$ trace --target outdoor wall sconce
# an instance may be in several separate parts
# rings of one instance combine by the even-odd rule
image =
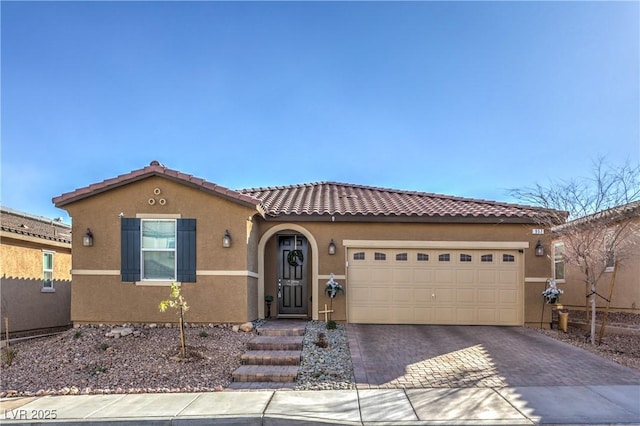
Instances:
[[[231,247],[232,239],[228,230],[225,230],[225,233],[222,240],[222,244],[223,248],[229,248]]]
[[[335,255],[336,251],[336,245],[333,240],[332,238],[328,246],[328,251],[329,255]]]
[[[544,256],[544,248],[540,240],[538,240],[535,246],[535,255],[538,257]]]
[[[93,245],[93,235],[90,229],[88,227],[86,233],[83,237],[83,246],[88,247],[94,246]]]

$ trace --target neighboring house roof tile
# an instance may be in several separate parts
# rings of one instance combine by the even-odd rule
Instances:
[[[7,232],[53,241],[71,244],[71,227],[55,220],[9,209],[4,207],[0,209],[0,229]]]
[[[61,207],[88,197],[137,181],[154,176],[159,176],[182,183],[242,204],[256,208],[261,212],[262,210],[259,200],[237,191],[232,190],[206,181],[206,180],[168,168],[156,161],[152,161],[149,166],[119,176],[115,178],[109,179],[60,195],[52,200],[57,207]]]
[[[494,218],[507,218],[529,223],[538,215],[543,214],[546,210],[533,207],[482,200],[456,197],[422,192],[399,190],[334,182],[318,182],[287,186],[245,189],[240,192],[256,198],[262,202],[268,215],[273,216],[310,216],[325,215],[352,216],[438,218],[467,218],[471,219]]]
[[[273,218],[284,217],[289,219],[296,217],[301,219],[322,216],[341,216],[345,218],[385,220],[401,220],[446,221],[452,219],[456,221],[506,221],[524,223],[533,223],[536,216],[544,214],[549,210],[528,206],[420,192],[366,186],[334,182],[322,182],[283,186],[232,190],[193,176],[169,169],[154,160],[149,166],[53,198],[54,204],[58,207],[140,180],[153,176],[159,176],[174,180],[255,208],[262,214]]]
[[[553,232],[561,232],[568,229],[570,230],[577,226],[587,226],[593,223],[601,223],[600,221],[613,223],[627,219],[640,217],[640,200],[631,202],[600,211],[593,214],[572,220],[560,225],[553,227]]]

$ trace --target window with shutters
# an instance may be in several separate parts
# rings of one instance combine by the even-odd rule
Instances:
[[[176,220],[151,220],[143,219],[141,223],[142,232],[141,247],[141,274],[142,280],[149,280],[160,281],[165,280],[172,281],[176,281]]]
[[[196,219],[154,219],[122,218],[121,223],[121,281],[138,283],[151,282],[165,282],[169,284],[173,282],[196,282]]]

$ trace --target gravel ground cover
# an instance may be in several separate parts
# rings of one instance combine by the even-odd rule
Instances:
[[[311,321],[306,326],[303,344],[302,358],[295,389],[302,390],[355,389],[355,381],[348,341],[343,324],[337,324],[336,329],[328,330],[325,322]],[[326,341],[326,346],[321,341]]]
[[[114,327],[85,326],[69,330],[59,335],[18,342],[9,347],[16,355],[8,367],[4,358],[0,372],[0,397],[29,395],[128,393],[191,392],[220,391],[231,382],[231,374],[240,364],[240,358],[246,349],[246,344],[256,333],[233,332],[230,325],[186,328],[187,358],[179,361],[179,329],[162,327],[131,327],[136,333],[121,338],[109,338],[104,336]]]

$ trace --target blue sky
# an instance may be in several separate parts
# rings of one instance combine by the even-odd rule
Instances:
[[[514,202],[505,189],[588,175],[594,158],[605,155],[609,163],[640,162],[640,2],[55,2],[1,2],[2,206],[48,217],[69,216],[52,205],[51,197],[143,167],[154,159],[170,167],[234,189],[322,181],[334,181]]]

